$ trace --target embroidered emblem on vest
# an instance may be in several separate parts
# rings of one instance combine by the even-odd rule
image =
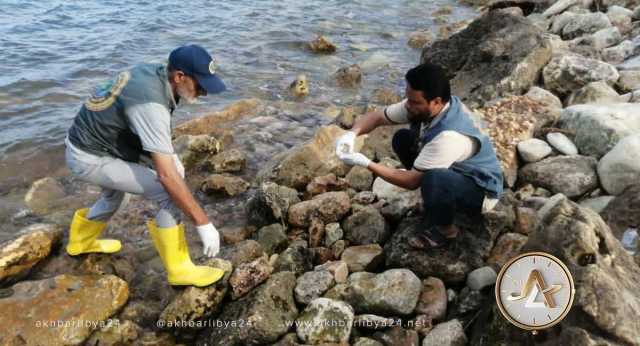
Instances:
[[[90,110],[95,112],[104,110],[110,107],[127,84],[130,78],[130,73],[126,71],[121,73],[114,79],[108,81],[98,86],[94,91],[90,98],[85,103],[85,107]]]

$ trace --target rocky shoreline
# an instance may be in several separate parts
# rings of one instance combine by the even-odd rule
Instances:
[[[242,207],[229,211],[246,215],[247,225],[220,228],[224,244],[218,258],[198,261],[226,270],[224,278],[208,288],[174,288],[167,284],[161,261],[146,236],[143,224],[153,208],[136,197],[113,218],[110,229],[121,227],[133,241],[123,241],[123,251],[114,255],[93,254],[72,259],[62,249],[71,211],[50,211],[51,201],[79,208],[96,193],[81,185],[73,189],[50,177],[35,182],[24,198],[32,214],[48,215],[57,222],[28,225],[12,240],[0,246],[0,345],[89,345],[423,345],[633,345],[640,343],[640,255],[630,256],[618,241],[629,224],[640,224],[640,62],[640,4],[636,1],[561,1],[502,0],[482,4],[484,13],[471,23],[452,23],[434,40],[425,30],[410,34],[408,45],[422,49],[422,61],[438,62],[450,71],[454,91],[473,111],[495,143],[508,188],[497,207],[479,220],[459,219],[462,232],[456,248],[428,252],[414,250],[407,246],[407,237],[417,226],[422,207],[419,191],[407,191],[389,184],[360,167],[348,167],[335,157],[333,143],[367,109],[399,101],[399,95],[382,90],[367,107],[341,108],[332,124],[320,127],[309,141],[274,156],[269,162],[252,163],[243,151],[228,148],[235,135],[230,126],[275,109],[257,100],[244,100],[224,110],[177,126],[174,143],[188,171],[190,187],[211,198],[247,200]],[[547,251],[566,263],[577,285],[573,308],[561,324],[534,337],[510,325],[498,312],[493,291],[497,271],[519,252]],[[399,167],[389,141],[399,126],[381,128],[358,140],[357,149],[378,162]],[[360,67],[353,64],[335,72],[337,87],[356,88],[363,82]],[[310,93],[306,78],[299,75],[291,85],[292,95],[301,100]],[[307,47],[329,55],[337,48],[321,36]],[[200,251],[196,240],[190,239],[192,256]],[[83,321],[78,325],[51,321]],[[442,10],[437,19],[451,12]]]

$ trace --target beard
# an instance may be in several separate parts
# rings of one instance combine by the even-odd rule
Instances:
[[[428,109],[426,112],[416,113],[408,111],[408,118],[410,122],[422,122],[429,121],[431,118],[431,113]]]
[[[183,99],[186,104],[192,104],[196,103],[196,97],[191,94],[186,88],[184,84],[182,84],[177,86],[177,93],[179,96],[182,101]]]

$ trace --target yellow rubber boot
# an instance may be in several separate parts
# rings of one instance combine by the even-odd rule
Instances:
[[[168,281],[171,285],[192,285],[200,287],[209,285],[221,279],[224,275],[224,271],[220,269],[207,266],[202,266],[194,265],[190,258],[189,251],[184,232],[184,225],[180,224],[173,227],[165,228],[158,228],[154,220],[150,220],[147,222],[154,245],[160,256],[167,273]]]
[[[88,220],[86,216],[89,210],[88,208],[77,209],[74,214],[69,233],[69,242],[66,247],[67,254],[74,256],[85,253],[113,253],[121,250],[121,244],[119,240],[111,239],[97,239],[106,227],[106,222]]]

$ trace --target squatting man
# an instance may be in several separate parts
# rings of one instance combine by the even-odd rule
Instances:
[[[454,217],[458,211],[473,215],[488,211],[495,206],[503,191],[503,181],[502,170],[489,137],[482,133],[475,125],[468,110],[458,97],[451,95],[449,80],[444,69],[435,64],[425,63],[407,71],[406,76],[406,99],[383,109],[370,112],[357,119],[352,128],[336,141],[336,154],[345,164],[365,167],[375,174],[393,185],[412,190],[420,188],[425,212],[421,227],[408,241],[410,246],[418,249],[441,248],[452,242],[460,231],[454,223]],[[395,169],[373,162],[361,153],[354,152],[355,138],[370,132],[379,126],[410,123],[410,129],[399,129],[393,136],[392,147],[405,169]]]
[[[203,244],[204,254],[211,257],[218,253],[220,245],[219,233],[209,220],[207,215],[195,199],[184,181],[184,169],[172,146],[171,135],[171,116],[179,103],[193,103],[197,97],[223,92],[227,88],[217,75],[215,62],[205,49],[196,45],[187,45],[176,48],[169,54],[168,64],[139,64],[97,88],[90,98],[82,105],[65,139],[67,164],[73,175],[79,179],[102,187],[101,195],[92,207],[76,210],[71,223],[66,251],[73,256],[88,253],[115,253],[121,249],[121,243],[114,239],[98,239],[109,220],[121,205],[126,193],[141,195],[155,202],[158,207],[155,219],[146,221],[152,240],[166,270],[169,284],[207,286],[219,280],[224,274],[222,269],[194,265],[191,260],[181,219],[181,210],[193,221]]]

